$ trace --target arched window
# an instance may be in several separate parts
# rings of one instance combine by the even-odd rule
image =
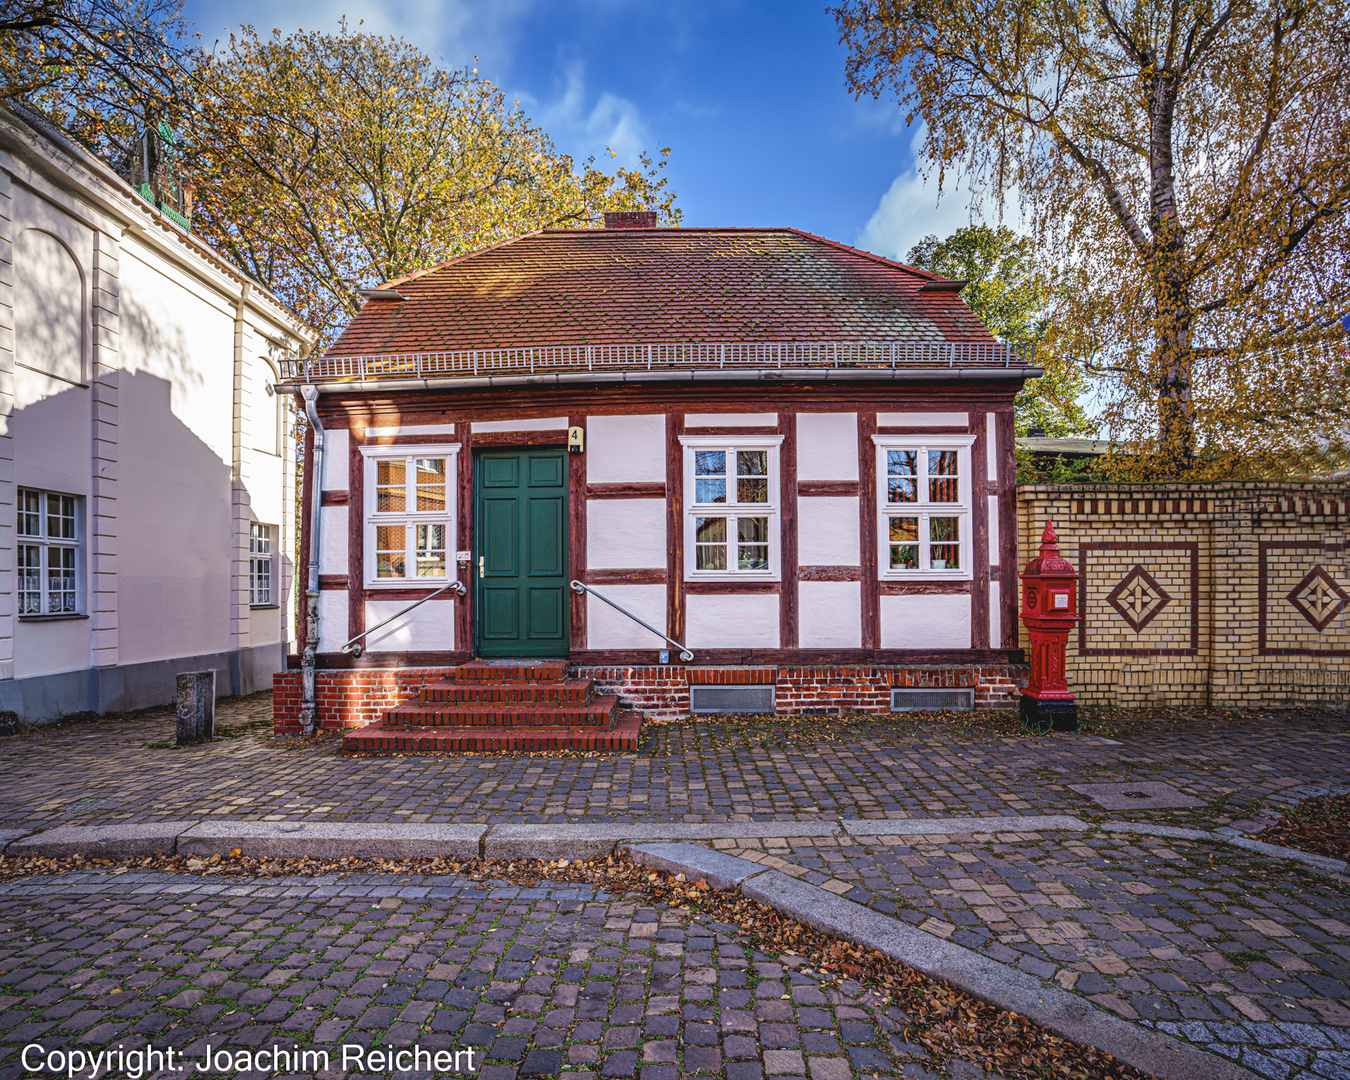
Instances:
[[[15,363],[72,384],[86,384],[84,317],[85,303],[84,278],[78,263],[68,248],[52,234],[36,229],[26,229],[18,235],[14,259]]]

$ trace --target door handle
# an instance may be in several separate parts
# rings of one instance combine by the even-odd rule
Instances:
[[[479,576],[481,580],[484,577],[485,573],[485,556],[480,556],[479,563]]]

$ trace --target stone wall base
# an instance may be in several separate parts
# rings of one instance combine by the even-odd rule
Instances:
[[[284,642],[222,652],[116,666],[90,668],[0,681],[0,710],[12,710],[29,723],[53,722],[68,716],[90,713],[104,715],[175,703],[178,674],[187,670],[215,670],[218,695],[242,696],[264,691],[273,684],[273,674],[287,657]]]
[[[600,692],[617,694],[624,706],[652,718],[667,719],[689,715],[689,685],[774,685],[779,714],[865,712],[889,712],[891,687],[930,688],[974,688],[977,707],[1015,707],[1027,680],[1027,666],[1018,664],[944,665],[867,665],[715,667],[649,666],[581,666],[574,669],[576,677],[594,679]],[[380,719],[386,710],[417,694],[423,685],[444,678],[447,668],[352,668],[315,671],[319,723],[324,730],[360,727]],[[274,675],[274,733],[299,734],[301,672],[293,669]]]

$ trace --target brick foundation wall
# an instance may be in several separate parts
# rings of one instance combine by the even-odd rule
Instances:
[[[1018,489],[1018,534],[1021,565],[1033,557],[1046,519],[1054,521],[1062,553],[1080,572],[1080,625],[1069,635],[1068,684],[1084,703],[1257,706],[1291,704],[1340,706],[1350,694],[1350,571],[1345,537],[1350,520],[1350,483],[1295,484],[1026,485]]]
[[[443,667],[426,668],[366,668],[316,671],[316,703],[320,726],[325,729],[362,727],[381,718],[385,711],[418,693],[422,685],[444,678],[447,669]],[[274,734],[300,734],[300,715],[302,700],[300,671],[292,669],[273,675]]]
[[[645,715],[663,719],[689,715],[689,685],[774,685],[778,714],[862,712],[889,712],[891,687],[957,688],[974,686],[977,706],[1013,706],[1027,678],[1025,665],[983,665],[900,666],[862,665],[690,668],[662,666],[578,667],[578,676],[594,679],[599,687]]]
[[[689,715],[689,684],[775,685],[778,713],[889,712],[891,687],[953,688],[974,687],[978,707],[1014,706],[1028,674],[1024,664],[960,665],[923,666],[846,665],[828,666],[683,667],[670,665],[577,667],[576,676],[595,680],[599,691],[616,694],[624,705],[649,717],[665,719]],[[316,693],[320,726],[326,729],[359,727],[379,719],[386,710],[418,692],[423,684],[443,678],[448,668],[368,668],[316,671]],[[274,733],[300,734],[300,671],[288,670],[274,676]]]

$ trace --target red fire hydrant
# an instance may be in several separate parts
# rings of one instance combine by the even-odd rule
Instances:
[[[1073,566],[1060,555],[1057,535],[1051,522],[1047,522],[1042,535],[1039,555],[1028,563],[1022,573],[1022,620],[1029,633],[1030,675],[1027,688],[1021,697],[1020,713],[1023,726],[1038,732],[1077,730],[1077,704],[1066,682],[1066,651],[1068,634],[1077,621],[1077,574]]]

